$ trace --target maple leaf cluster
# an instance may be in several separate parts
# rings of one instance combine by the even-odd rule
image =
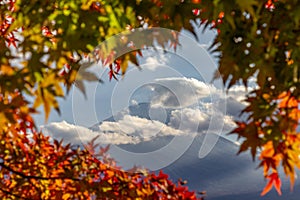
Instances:
[[[201,199],[196,197],[196,193],[189,191],[187,187],[180,182],[176,184],[170,181],[167,175],[162,173],[156,174],[145,171],[141,172],[126,172],[115,165],[113,160],[107,157],[105,153],[108,149],[99,148],[99,152],[95,147],[91,146],[83,150],[75,146],[67,145],[63,145],[61,141],[54,140],[52,143],[49,138],[40,133],[36,132],[31,126],[23,127],[16,124],[12,124],[1,130],[0,141],[0,154],[1,158],[0,167],[1,172],[0,191],[0,195],[2,199],[123,199],[127,198],[146,199]],[[20,134],[19,128],[29,128],[32,134]],[[91,147],[95,153],[91,154]]]

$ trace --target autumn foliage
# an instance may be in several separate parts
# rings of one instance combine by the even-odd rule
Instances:
[[[91,154],[92,150],[96,149],[92,143],[88,145],[85,150],[69,145],[62,145],[62,142],[55,141],[51,142],[43,134],[32,131],[31,137],[27,134],[21,134],[17,128],[9,128],[1,133],[1,161],[0,165],[1,169],[1,186],[0,193],[2,199],[106,199],[166,199],[171,196],[174,199],[196,199],[195,193],[190,191],[179,181],[177,186],[169,180],[167,175],[161,172],[157,175],[152,173],[144,172],[137,173],[134,169],[133,173],[123,171],[116,166],[113,160],[105,155],[106,149],[101,149]],[[19,127],[24,129],[29,127]]]
[[[293,186],[296,174],[295,170],[300,167],[300,139],[298,130],[300,115],[299,108],[300,96],[299,92],[300,30],[300,6],[297,0],[285,0],[281,1],[271,0],[260,1],[256,0],[208,1],[178,1],[156,0],[130,1],[121,0],[107,1],[86,0],[58,1],[44,1],[0,0],[0,181],[0,196],[5,199],[109,199],[113,198],[164,199],[196,199],[196,195],[180,183],[173,184],[164,173],[156,175],[148,172],[134,173],[125,172],[117,168],[112,160],[105,153],[104,149],[96,149],[92,143],[84,150],[52,140],[37,131],[32,117],[40,106],[44,107],[46,121],[52,108],[60,112],[57,99],[66,96],[73,84],[85,94],[84,81],[101,81],[97,76],[81,67],[84,60],[97,61],[110,69],[108,76],[112,79],[125,74],[129,63],[138,64],[137,55],[142,56],[141,49],[154,45],[154,41],[162,47],[176,49],[180,41],[176,32],[169,35],[156,35],[150,32],[152,27],[163,27],[178,31],[185,29],[197,36],[195,29],[197,25],[216,31],[216,37],[209,51],[217,55],[219,62],[219,71],[214,77],[222,79],[225,86],[229,88],[235,84],[242,83],[247,87],[250,78],[255,76],[257,87],[246,97],[247,106],[242,113],[247,118],[236,122],[237,128],[231,132],[238,135],[243,141],[239,152],[250,151],[254,159],[258,157],[265,176],[269,181],[261,195],[265,195],[273,186],[281,194],[281,183],[278,169],[281,165]],[[143,43],[130,43],[130,34],[124,36],[125,40],[113,41],[112,45],[100,51],[96,47],[106,39],[125,30],[129,33],[140,27],[147,27],[150,31]],[[124,47],[132,48],[131,52],[116,58],[115,55]]]

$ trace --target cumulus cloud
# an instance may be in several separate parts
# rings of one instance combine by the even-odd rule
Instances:
[[[245,107],[246,103],[244,101],[247,93],[255,88],[249,87],[247,91],[244,86],[234,86],[226,93],[210,84],[205,83],[192,78],[171,77],[173,78],[156,79],[152,89],[157,92],[153,96],[150,103],[154,106],[173,109],[170,116],[169,125],[174,128],[178,128],[185,132],[191,132],[206,133],[218,133],[219,130],[223,130],[223,132],[229,132],[235,128],[234,120],[238,118],[240,113]]]
[[[157,68],[163,66],[161,65],[166,65],[168,62],[167,54],[163,53],[164,52],[159,53],[143,52],[144,56],[146,59],[142,62],[143,64],[143,68],[146,68],[152,71],[155,71]]]
[[[76,125],[70,124],[64,121],[60,122],[55,122],[45,125],[41,127],[43,132],[53,138],[58,139],[63,139],[64,143],[79,144],[77,145],[85,144],[93,139],[93,138],[98,137],[97,142],[101,143],[102,144],[121,144],[136,143],[139,141],[135,138],[125,134],[113,133],[108,134],[96,132],[85,127],[80,126]]]
[[[200,111],[199,109],[186,108],[179,110],[175,110],[171,112],[171,115],[169,125],[173,127],[177,127],[186,131],[188,131],[193,132],[198,131],[198,126],[202,128],[204,128],[205,124],[209,121],[209,115],[205,113]]]
[[[228,92],[228,96],[232,98],[241,103],[245,104],[244,99],[245,101],[246,94],[250,91],[251,91],[254,89],[250,87],[249,86],[248,91],[247,91],[245,87],[241,85],[238,85],[231,87]]]
[[[193,78],[177,77],[168,78],[158,79],[155,80],[156,85],[160,85],[160,87],[153,87],[153,90],[156,92],[152,99],[151,103],[155,105],[161,105],[162,107],[175,108],[182,108],[190,106],[198,102],[199,99],[208,98],[213,94],[217,94],[219,95],[217,90],[214,86],[197,80]]]
[[[178,77],[169,78],[157,79],[154,82],[155,84],[148,86],[153,91],[151,101],[150,101],[153,106],[167,108],[177,109],[181,109],[191,107],[203,107],[200,109],[216,109],[220,112],[226,115],[227,114],[233,116],[238,117],[240,111],[248,104],[244,101],[246,97],[246,94],[255,88],[250,87],[246,89],[244,86],[234,86],[230,88],[227,95],[223,90],[219,89],[214,86],[192,78]]]
[[[69,124],[65,121],[53,123],[43,126],[42,129],[46,134],[54,138],[61,138],[67,143],[77,144],[84,143],[91,141],[93,138],[98,137],[96,141],[102,144],[135,144],[144,141],[150,141],[153,137],[181,135],[186,134],[181,131],[173,128],[165,124],[155,120],[149,120],[145,118],[141,118],[136,116],[124,115],[122,119],[115,122],[105,121],[100,124],[97,129],[93,126],[93,130],[80,126]]]
[[[229,92],[227,96],[220,90],[209,84],[190,78],[165,78],[155,80],[155,84],[146,86],[152,91],[152,96],[148,104],[139,104],[137,100],[132,100],[130,108],[126,108],[108,121],[104,121],[94,126],[90,129],[80,126],[69,124],[63,120],[63,122],[51,123],[43,127],[43,131],[47,134],[55,138],[63,138],[65,142],[75,144],[85,143],[98,136],[97,142],[104,144],[135,144],[146,141],[149,141],[156,137],[211,133],[221,134],[217,131],[227,132],[231,131],[235,126],[234,120],[238,115],[245,105],[242,101],[245,97],[246,91],[244,87],[240,86],[233,87]]]
[[[141,118],[137,116],[125,115],[123,119],[116,122],[104,122],[99,125],[99,130],[100,132],[109,133],[120,133],[140,138],[140,140],[148,140],[156,136],[175,135],[179,135],[183,133],[179,130],[174,129],[161,122],[154,120],[150,120],[145,118]]]
[[[222,130],[222,132],[227,132],[231,130],[235,127],[235,124],[232,117],[228,115],[223,115],[222,113],[218,112],[213,112],[206,110],[206,111],[198,109],[193,108],[183,108],[185,109],[171,111],[171,115],[169,125],[172,127],[176,127],[183,131],[184,132],[195,133],[195,132],[199,134],[202,133],[214,133],[219,134],[218,131]],[[211,126],[212,123],[214,123],[214,126]]]

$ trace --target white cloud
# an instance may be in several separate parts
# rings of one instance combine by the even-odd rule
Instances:
[[[154,89],[156,92],[152,99],[152,104],[157,105],[161,105],[162,107],[175,108],[182,108],[190,106],[196,103],[201,99],[206,98],[210,98],[210,94],[219,94],[216,92],[222,92],[217,90],[214,86],[197,80],[193,78],[177,77],[168,78],[158,79],[155,80],[156,85],[161,85],[161,87],[155,87]]]
[[[143,68],[146,68],[152,71],[158,70],[157,69],[158,67],[162,67],[163,65],[167,65],[168,61],[168,58],[166,53],[162,52],[159,53],[143,52],[144,57],[146,57],[146,58],[143,63]]]
[[[163,61],[162,60],[156,57],[148,57],[149,58],[146,58],[145,62],[146,64],[159,65],[163,63],[159,61]]]
[[[84,144],[85,144],[90,141],[94,138],[98,136],[97,142],[99,142],[102,144],[120,144],[135,143],[139,142],[135,138],[128,135],[115,133],[106,134],[93,131],[87,128],[81,126],[70,124],[64,121],[60,122],[55,122],[45,125],[41,127],[43,132],[47,135],[48,135],[56,139],[63,139],[64,143],[79,144],[79,145]]]
[[[234,86],[229,89],[228,96],[231,97],[237,101],[238,101],[242,103],[246,103],[244,101],[246,97],[247,92],[245,87],[241,85],[236,85]],[[249,87],[248,90],[248,91],[252,91],[253,89]]]
[[[204,129],[203,125],[209,120],[209,115],[205,114],[207,113],[201,112],[199,109],[185,108],[180,110],[175,110],[171,112],[170,122],[169,125],[173,127],[177,127],[186,131],[188,131],[193,132],[198,131],[198,126],[200,126]]]
[[[114,118],[115,121],[104,121],[98,125],[92,127],[92,130],[81,126],[72,125],[64,121],[59,123],[51,123],[42,127],[45,133],[57,139],[63,138],[65,142],[75,144],[85,143],[98,136],[97,142],[104,144],[136,144],[145,141],[149,141],[155,137],[184,135],[198,133],[216,133],[220,129],[227,133],[235,127],[233,120],[245,106],[241,101],[245,98],[246,90],[241,86],[232,87],[227,96],[220,90],[211,85],[202,82],[195,79],[181,78],[166,78],[155,80],[155,84],[151,85],[146,89],[153,91],[152,100],[147,111],[139,111],[139,108],[145,109],[147,107],[139,107],[138,101],[132,100],[132,106],[136,106],[135,116],[130,115],[131,110],[127,108],[117,114]],[[144,114],[148,111],[148,117]],[[214,101],[210,100],[213,95]],[[139,112],[143,115],[139,117]],[[166,116],[159,118],[163,114]]]
[[[169,126],[158,121],[145,119],[146,118],[140,118],[136,116],[125,115],[121,120],[115,122],[105,121],[98,126],[98,131],[94,126],[93,128],[94,130],[89,129],[81,126],[69,124],[64,121],[51,123],[42,127],[42,130],[48,135],[54,138],[59,139],[63,139],[65,143],[69,143],[76,144],[86,143],[90,141],[97,136],[99,137],[96,141],[102,144],[135,144],[144,141],[150,141],[153,137],[177,135],[181,135],[186,134],[181,131],[173,128]]]
[[[224,115],[218,111],[213,112],[210,110],[202,110],[193,108],[183,108],[185,109],[171,111],[171,115],[169,125],[172,127],[177,127],[184,132],[189,132],[193,133],[198,132],[198,134],[205,133],[214,133],[218,134],[217,131],[222,130],[222,132],[228,132],[232,130],[235,126],[235,124],[232,117],[227,115]],[[212,126],[209,125],[213,123],[216,125]]]
[[[210,84],[205,83],[195,79],[191,78],[172,77],[172,78],[155,79],[155,83],[151,87],[152,95],[151,104],[155,106],[160,106],[166,108],[181,109],[191,107],[202,107],[202,109],[216,109],[221,113],[230,115],[238,117],[239,113],[247,104],[244,100],[245,100],[247,92],[254,90],[250,86],[247,91],[244,86],[234,86],[229,90],[227,94],[223,91],[217,88]]]
[[[178,135],[182,134],[182,132],[171,127],[167,126],[167,125],[155,120],[149,120],[145,118],[141,118],[136,116],[126,115],[125,115],[123,119],[116,122],[104,122],[99,125],[99,130],[100,132],[109,133],[113,132],[114,133],[126,134],[132,136],[138,137],[141,141],[146,140],[148,140],[155,136],[174,135]]]

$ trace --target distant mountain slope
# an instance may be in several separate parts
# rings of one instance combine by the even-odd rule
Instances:
[[[189,149],[185,152],[183,156],[169,166],[162,170],[169,175],[174,180],[182,178],[187,180],[189,188],[198,191],[205,190],[208,195],[207,200],[255,200],[259,199],[264,200],[300,200],[300,184],[298,180],[294,192],[290,194],[289,183],[283,176],[283,195],[279,196],[274,190],[272,191],[264,197],[260,197],[260,193],[265,185],[266,183],[263,178],[261,169],[256,169],[258,165],[258,161],[254,163],[248,154],[242,154],[237,157],[236,153],[238,150],[238,145],[221,137],[209,155],[202,159],[198,159],[198,151],[203,141],[203,135],[199,135],[195,140]]]

